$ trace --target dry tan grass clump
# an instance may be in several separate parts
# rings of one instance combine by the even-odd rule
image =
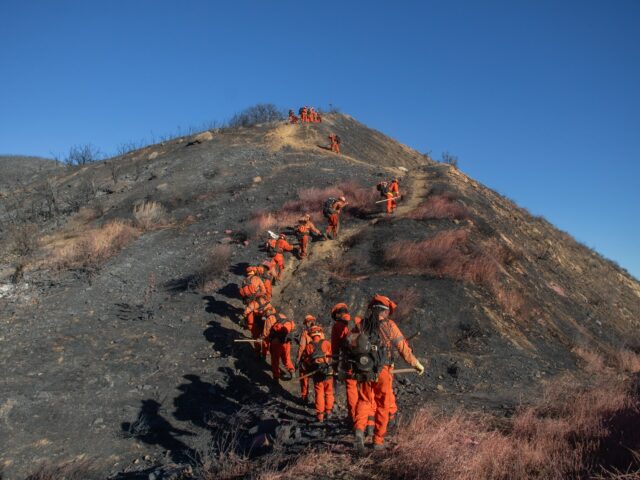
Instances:
[[[95,471],[90,462],[76,462],[57,465],[41,465],[37,470],[26,477],[26,480],[97,480],[104,477]]]
[[[463,219],[468,218],[470,214],[466,207],[454,198],[452,194],[444,193],[437,195],[433,195],[419,205],[407,215],[407,217],[418,220],[445,219]]]
[[[617,352],[616,359],[616,363],[618,368],[623,371],[635,374],[636,373],[640,373],[640,355],[631,350],[624,348]]]
[[[146,201],[134,206],[133,215],[136,222],[139,227],[146,231],[166,225],[167,221],[167,212],[163,205],[158,202],[150,201]]]
[[[69,268],[93,266],[103,262],[116,254],[140,235],[140,230],[121,220],[113,220],[98,228],[86,230],[78,236],[70,238],[62,245],[54,249],[49,261],[57,268]]]
[[[525,302],[520,292],[507,284],[502,273],[502,268],[506,261],[504,250],[494,242],[488,241],[480,244],[472,242],[468,230],[462,229],[442,231],[433,236],[418,242],[406,241],[396,242],[385,251],[384,260],[391,268],[432,274],[456,280],[472,282],[488,289],[506,313],[516,316],[524,312]]]

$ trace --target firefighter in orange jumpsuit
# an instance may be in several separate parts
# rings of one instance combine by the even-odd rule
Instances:
[[[306,347],[311,341],[310,330],[316,323],[316,318],[311,315],[306,315],[304,319],[302,331],[299,338],[299,347],[296,361],[301,377],[303,377],[308,371],[305,366],[301,361],[303,355]],[[309,377],[300,378],[301,399],[305,404],[308,400],[308,395]]]
[[[302,357],[302,361],[305,365],[305,369],[311,372],[317,372],[312,375],[314,386],[314,392],[316,415],[317,421],[322,422],[331,416],[334,403],[333,383],[332,378],[333,372],[331,367],[332,359],[332,354],[331,343],[325,339],[322,327],[317,324],[311,328],[310,333],[312,340],[306,347]]]
[[[396,203],[396,199],[400,197],[399,190],[399,186],[398,179],[394,178],[388,186],[388,190],[386,194],[387,200],[386,205],[386,209],[388,215],[394,213],[397,206]]]
[[[316,119],[317,123],[321,123],[322,122],[321,115],[318,111],[316,114]]]
[[[394,349],[398,351],[405,361],[414,368],[420,374],[424,374],[424,368],[418,359],[414,356],[408,343],[395,323],[389,316],[396,309],[396,304],[387,297],[380,295],[375,295],[371,302],[367,317],[363,319],[358,328],[360,334],[365,334],[370,339],[375,338],[379,339],[378,351],[382,352],[382,363],[374,366],[371,377],[360,383],[359,400],[356,408],[355,435],[355,446],[360,452],[364,451],[364,433],[368,418],[372,412],[372,400],[376,402],[375,419],[375,427],[373,441],[374,449],[382,449],[389,419],[389,408],[391,403],[393,358],[392,353]],[[351,346],[355,348],[357,338],[353,338]]]
[[[272,296],[272,277],[270,272],[268,268],[264,264],[253,267],[255,269],[255,273],[256,277],[260,278],[264,286],[264,296],[267,301],[270,301]]]
[[[322,235],[320,231],[316,227],[313,223],[309,214],[305,214],[299,221],[299,224],[296,228],[296,234],[298,237],[300,247],[299,249],[299,253],[301,260],[307,256],[307,249],[310,236],[311,232],[315,235]]]
[[[328,135],[328,137],[331,143],[330,147],[331,151],[337,154],[341,153],[340,152],[340,146],[339,148],[340,143],[340,139],[338,135],[332,133],[332,134]]]
[[[290,356],[291,346],[291,335],[295,328],[294,322],[281,313],[276,313],[274,308],[265,320],[264,325],[263,337],[268,341],[271,360],[271,368],[274,380],[277,384],[281,376],[280,362],[281,360],[289,374],[289,380],[293,377],[295,369]]]
[[[347,305],[344,303],[338,303],[331,309],[331,316],[334,321],[331,332],[331,345],[334,356],[333,367],[336,372],[339,368],[339,358],[345,347],[345,343],[350,330],[357,326],[360,320],[358,316],[354,318],[354,322],[350,324],[351,318]],[[347,370],[345,380],[348,418],[352,425],[355,419],[356,407],[358,399],[358,389],[357,382],[351,375],[351,371]]]
[[[267,249],[272,256],[277,265],[277,270],[276,279],[280,281],[285,266],[284,263],[284,252],[289,252],[293,251],[293,247],[287,242],[285,233],[281,233],[278,239],[271,239],[267,241]]]
[[[267,290],[262,279],[258,274],[258,267],[249,266],[246,270],[247,277],[244,280],[239,290],[242,298],[245,303],[256,297],[267,295]]]
[[[269,298],[271,298],[273,282],[277,279],[277,264],[272,258],[264,261],[262,265],[264,271],[263,282],[267,291]]]
[[[297,124],[298,122],[298,118],[295,114],[293,110],[289,110],[289,120],[290,124]]]
[[[246,306],[243,315],[246,329],[250,331],[252,339],[257,340],[261,339],[264,328],[263,316],[270,306],[269,302],[263,296],[252,299]],[[267,350],[262,342],[254,342],[253,345],[256,354],[266,358]]]
[[[308,110],[306,106],[305,105],[302,109],[301,118],[301,122],[305,123],[308,122]]]
[[[345,197],[341,196],[336,202],[334,202],[331,208],[331,213],[327,216],[328,224],[326,231],[326,236],[334,239],[337,238],[339,230],[339,216],[343,208],[348,204]]]

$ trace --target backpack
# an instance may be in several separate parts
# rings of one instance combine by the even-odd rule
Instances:
[[[239,292],[242,298],[248,298],[255,297],[258,291],[251,281],[252,276],[244,279],[243,284],[240,288]]]
[[[283,253],[282,249],[277,247],[277,240],[273,239],[268,241],[267,240],[266,247],[268,253],[271,257],[275,257],[277,253]]]
[[[379,182],[376,187],[383,197],[390,192],[390,187],[388,183],[386,182]]]
[[[325,217],[329,217],[331,215],[335,213],[335,211],[333,207],[337,200],[336,198],[331,197],[324,202],[323,207],[323,214]]]
[[[346,350],[347,356],[346,361],[348,366],[353,373],[353,377],[360,382],[373,381],[377,381],[380,372],[387,362],[387,350],[381,340],[379,333],[379,327],[367,328],[362,324],[359,332],[350,335],[348,346]]]
[[[339,136],[337,135],[335,135],[335,140],[337,144],[341,144],[341,140]]]
[[[279,342],[283,344],[291,341],[295,331],[295,329],[288,333],[283,324],[289,321],[288,319],[280,314],[276,315],[276,322],[271,328],[269,334],[269,340],[272,341],[275,339],[279,340]]]
[[[329,364],[326,360],[326,355],[322,348],[322,344],[328,340],[322,339],[318,341],[313,341],[309,344],[313,346],[313,352],[307,357],[309,366],[317,372],[325,376],[329,373]]]

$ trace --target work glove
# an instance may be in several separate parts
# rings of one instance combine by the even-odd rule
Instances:
[[[419,362],[421,361],[416,360],[416,363],[414,367],[418,373],[418,375],[422,375],[423,374],[425,370],[423,365]]]

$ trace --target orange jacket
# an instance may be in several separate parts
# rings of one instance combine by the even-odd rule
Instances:
[[[332,351],[331,344],[327,339],[322,339],[317,341],[312,341],[308,344],[307,344],[303,353],[302,360],[305,365],[312,367],[319,364],[326,363],[330,364],[332,359]]]
[[[398,327],[392,319],[387,319],[380,322],[379,329],[379,333],[382,344],[386,347],[388,364],[393,364],[393,349],[397,350],[405,361],[412,367],[415,367],[417,360],[412,351],[407,341]]]
[[[293,251],[293,246],[292,246],[284,239],[280,238],[276,240],[275,247],[276,252],[280,253],[285,252],[289,252]]]
[[[252,313],[257,317],[261,317],[263,307],[266,305],[267,301],[263,297],[259,297],[250,301],[246,306],[243,315],[245,319]]]
[[[300,223],[296,228],[296,232],[300,235],[307,235],[311,232],[317,235],[320,235],[321,233],[314,224],[310,221],[306,221],[305,223]]]
[[[305,328],[301,333],[299,340],[299,347],[297,357],[297,362],[299,363],[304,353],[305,349],[308,344],[312,342],[311,337],[309,333],[309,328]]]
[[[335,212],[338,213],[347,205],[347,202],[345,201],[337,200],[333,205],[332,207]]]
[[[397,181],[392,181],[389,187],[389,191],[394,194],[395,197],[399,196],[399,185]]]
[[[331,343],[332,351],[338,355],[345,344],[347,337],[351,331],[349,328],[349,322],[351,319],[350,314],[343,314],[342,319],[337,319],[332,326],[331,337]],[[361,320],[357,315],[354,319],[354,330],[357,330]]]

